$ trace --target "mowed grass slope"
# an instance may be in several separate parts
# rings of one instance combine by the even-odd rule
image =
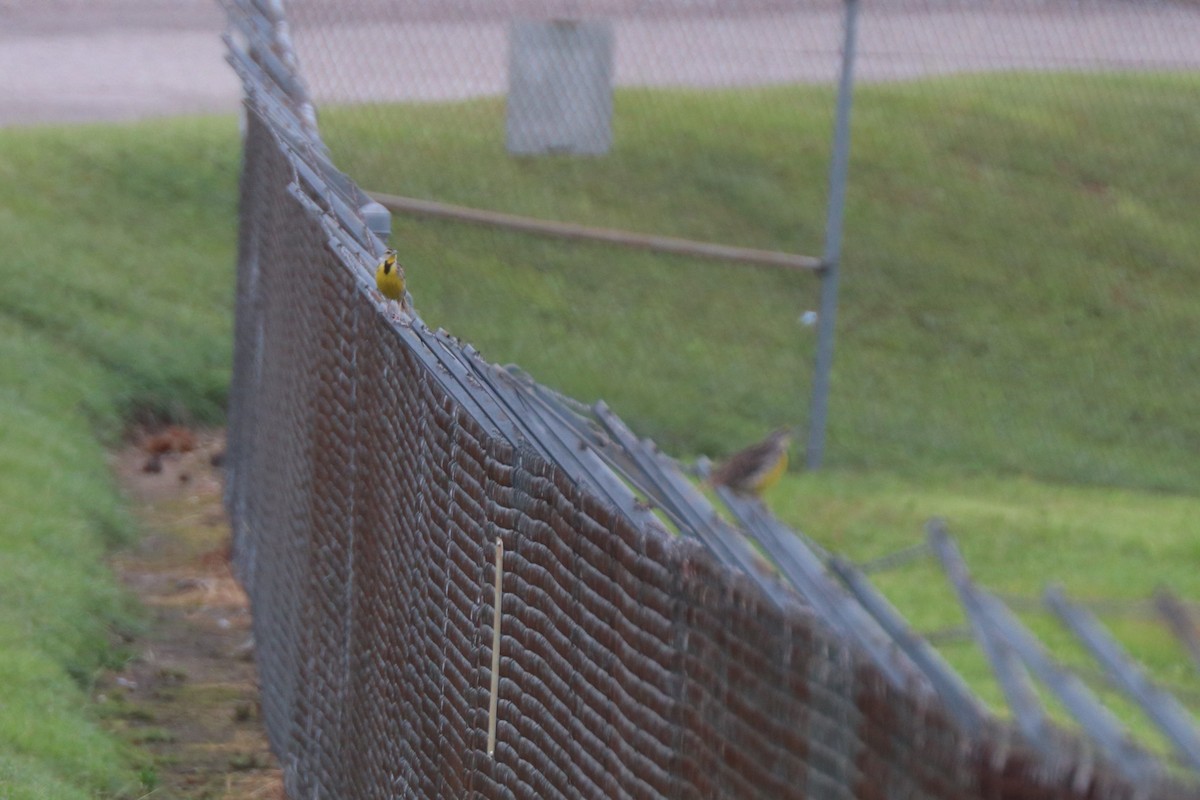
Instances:
[[[1191,222],[1200,170],[1187,142],[1200,130],[1200,81],[1194,76],[1038,74],[951,78],[899,85],[863,86],[857,90],[829,449],[830,466],[924,471],[933,468],[1025,474],[1061,481],[1193,491],[1200,477],[1200,418],[1191,412],[1194,380],[1200,369],[1200,322],[1194,308],[1200,228]],[[514,360],[578,397],[600,396],[672,450],[725,452],[779,424],[806,422],[814,330],[800,325],[801,312],[816,307],[817,283],[813,276],[547,241],[451,223],[396,219],[396,240],[406,258],[418,308],[500,360]],[[340,164],[368,188],[546,217],[751,246],[821,253],[832,91],[819,86],[723,92],[623,91],[616,96],[614,153],[605,158],[508,159],[503,152],[503,105],[500,101],[326,112],[323,119]]]
[[[140,796],[152,781],[149,770],[139,776],[134,757],[99,729],[87,701],[94,671],[128,655],[112,648],[113,633],[137,625],[137,611],[129,607],[101,559],[109,548],[129,540],[134,528],[109,474],[104,445],[116,441],[128,419],[172,416],[215,422],[222,418],[230,358],[230,316],[236,193],[237,135],[232,119],[61,129],[39,128],[0,131],[0,345],[0,675],[0,793],[6,800]]]
[[[859,89],[828,473],[791,476],[770,498],[787,519],[829,545],[862,559],[913,542],[928,514],[948,515],[981,580],[1027,594],[1055,575],[1088,596],[1142,597],[1160,579],[1195,601],[1196,423],[1188,398],[1195,381],[1197,238],[1187,214],[1200,169],[1185,152],[1199,126],[1196,80],[1188,77],[1002,76]],[[0,130],[0,493],[0,780],[12,798],[119,796],[141,793],[127,753],[98,731],[85,700],[90,676],[113,652],[107,633],[136,622],[98,559],[132,530],[108,475],[103,451],[130,419],[167,417],[220,422],[228,384],[238,144],[232,118],[83,128]],[[556,242],[456,225],[397,219],[395,228],[418,308],[427,319],[582,399],[605,397],[640,431],[680,454],[727,452],[777,424],[804,422],[813,335],[797,318],[816,303],[813,277]],[[753,246],[818,252],[822,227],[830,95],[824,88],[792,88],[724,93],[627,91],[617,94],[617,149],[609,158],[512,160],[503,154],[500,103],[375,109],[369,125],[328,110],[321,118],[346,169],[368,187],[511,211]],[[954,623],[957,608],[925,564],[880,577],[892,600],[925,629]],[[1121,632],[1167,681],[1184,682],[1182,655],[1154,629],[1125,626]],[[373,162],[350,158],[356,136],[360,145],[386,143],[386,156]],[[986,692],[986,670],[968,655],[953,657]]]

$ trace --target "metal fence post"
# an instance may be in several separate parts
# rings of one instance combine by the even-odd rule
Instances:
[[[363,217],[369,230],[385,244],[391,236],[391,212],[383,205],[375,201],[371,201],[362,205],[359,210]]]
[[[830,173],[830,189],[822,267],[817,333],[817,347],[814,368],[806,459],[808,469],[820,469],[824,453],[833,348],[844,211],[849,153],[850,119],[859,0],[846,0],[845,15],[845,32],[838,92]]]
[[[1180,757],[1194,769],[1200,769],[1200,733],[1189,713],[1175,698],[1155,684],[1146,673],[1128,655],[1117,641],[1096,619],[1089,610],[1068,601],[1061,587],[1053,586],[1046,589],[1044,598],[1047,605],[1080,640],[1086,648],[1104,667],[1106,677],[1131,698],[1172,743]]]

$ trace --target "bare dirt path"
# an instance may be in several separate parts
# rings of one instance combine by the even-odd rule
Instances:
[[[125,646],[132,656],[122,670],[103,674],[94,693],[102,713],[122,736],[150,753],[153,759],[141,772],[149,796],[161,800],[192,798],[208,800],[275,800],[283,797],[281,780],[260,724],[256,673],[250,639],[250,619],[245,595],[233,578],[228,561],[229,527],[222,508],[220,470],[211,463],[225,444],[220,434],[178,431],[171,436],[145,440],[114,455],[114,469],[146,533],[139,543],[112,558],[112,568],[148,610],[148,627]],[[168,452],[156,457],[146,449],[148,443],[158,448],[193,447],[189,452]]]

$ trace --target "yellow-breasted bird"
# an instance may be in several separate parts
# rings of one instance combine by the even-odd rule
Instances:
[[[790,429],[783,428],[772,432],[767,438],[732,455],[711,472],[708,481],[712,486],[725,486],[738,493],[758,496],[777,482],[785,472],[788,464],[787,452],[792,436]]]
[[[402,265],[398,262],[396,251],[388,248],[377,268],[375,277],[378,290],[387,298],[398,301],[403,305],[405,301],[405,273]]]

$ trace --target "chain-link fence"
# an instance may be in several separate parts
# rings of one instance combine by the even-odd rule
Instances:
[[[863,0],[860,13],[836,369],[832,389],[828,455],[832,466],[947,467],[1032,474],[1050,479],[1189,491],[1200,478],[1193,456],[1200,434],[1180,400],[1189,392],[1200,322],[1178,295],[1182,274],[1195,275],[1195,240],[1188,231],[1200,177],[1185,153],[1198,133],[1200,8],[1185,2]],[[324,2],[298,0],[288,6],[299,58],[322,112],[322,131],[339,165],[369,190],[539,218],[817,257],[823,256],[834,104],[843,32],[843,3],[769,0],[714,2]],[[768,278],[729,266],[724,273],[678,258],[670,262],[678,292],[674,303],[653,292],[637,298],[656,314],[695,319],[693,352],[679,357],[720,387],[669,419],[633,389],[609,398],[666,442],[692,452],[723,452],[780,423],[807,423],[820,282],[805,274]],[[461,265],[489,247],[503,259],[545,261],[548,281],[580,282],[597,260],[644,272],[654,268],[616,248],[603,256],[576,244],[517,246],[511,232],[472,230],[468,245],[465,227],[398,218],[397,237],[416,270],[457,270],[466,282],[479,277]],[[577,48],[611,58],[611,70],[580,68],[615,87],[609,131],[592,104],[593,82],[519,79],[520,49],[545,53],[518,33],[526,26],[597,25],[610,33]],[[605,156],[510,156],[514,87],[570,105],[612,139]],[[712,325],[724,308],[686,301],[692,286],[733,281],[782,299],[736,329]],[[535,363],[538,349],[516,338],[484,343],[499,358]],[[586,298],[618,321],[631,300],[607,285]],[[584,379],[536,362],[538,374],[572,392],[595,392]],[[751,375],[737,366],[761,344],[775,353]],[[447,300],[445,324],[470,329]],[[513,294],[536,292],[514,278]]]
[[[230,5],[245,45],[231,38],[233,60],[246,83],[248,109],[242,193],[234,380],[231,395],[229,506],[234,524],[237,568],[252,598],[265,721],[292,797],[454,796],[521,797],[762,797],[1099,798],[1184,796],[1188,792],[1140,754],[1131,761],[1091,753],[1083,741],[1039,726],[1046,747],[1030,748],[1010,728],[950,700],[960,688],[940,679],[937,661],[903,636],[881,643],[861,608],[852,613],[842,597],[808,589],[803,544],[751,503],[730,504],[791,584],[787,589],[758,562],[743,535],[724,525],[677,470],[599,404],[590,420],[573,404],[481,359],[473,350],[374,294],[368,277],[381,245],[358,214],[367,197],[332,167],[317,136],[282,33],[248,2]],[[670,535],[655,513],[662,513],[681,535]]]

